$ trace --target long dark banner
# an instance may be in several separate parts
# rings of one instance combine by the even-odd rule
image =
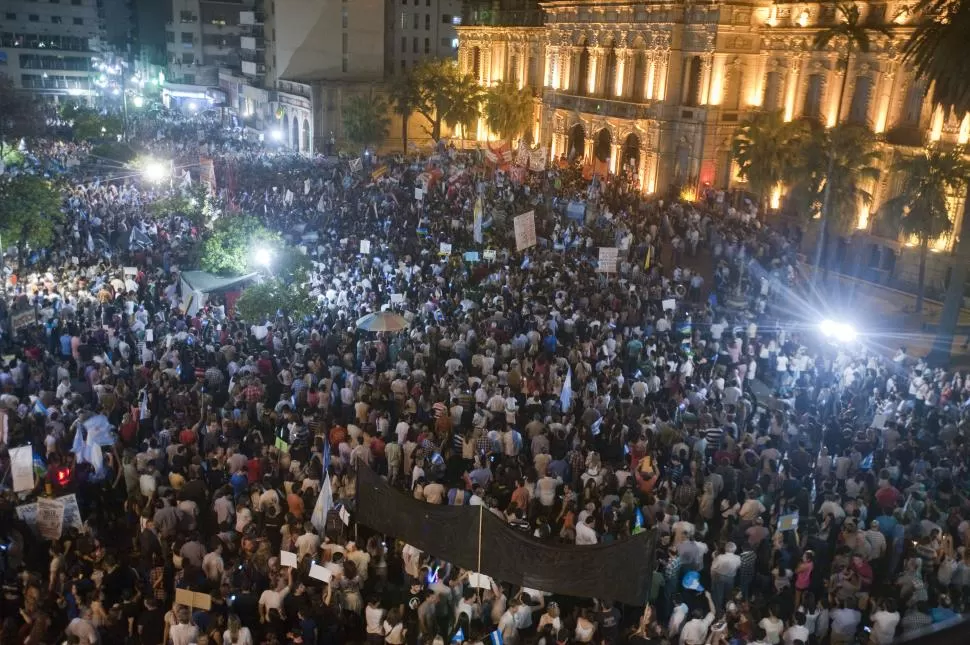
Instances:
[[[500,518],[482,507],[437,505],[425,503],[394,489],[370,469],[362,468],[358,471],[356,520],[373,529],[400,539],[425,552],[468,570],[478,570],[480,548],[480,571],[499,581],[559,594],[619,601],[631,605],[641,606],[645,604],[654,567],[656,532],[651,529],[625,540],[606,545],[574,546],[545,544],[509,526]]]

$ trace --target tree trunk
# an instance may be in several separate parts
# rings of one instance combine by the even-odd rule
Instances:
[[[953,341],[963,303],[964,287],[967,274],[967,263],[970,258],[970,227],[963,223],[957,247],[953,255],[954,261],[946,294],[932,349],[927,358],[928,362],[933,365],[947,364],[949,360]],[[966,217],[967,203],[965,198],[964,205],[964,217]]]
[[[928,236],[924,235],[920,242],[920,249],[918,275],[917,295],[915,309],[915,313],[921,313],[923,309],[924,295],[926,262],[928,251]]]
[[[406,156],[408,152],[408,132],[409,114],[402,114],[402,139],[403,151]]]

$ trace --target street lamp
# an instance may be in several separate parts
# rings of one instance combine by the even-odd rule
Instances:
[[[141,95],[136,95],[133,99],[133,103],[136,108],[139,108],[143,107],[144,103],[144,99]]]
[[[283,137],[283,134],[281,130],[273,130],[271,133],[273,140],[278,141],[282,141]]]
[[[839,343],[852,343],[857,339],[858,334],[854,327],[846,322],[836,321],[825,319],[819,323],[819,330],[823,336],[831,341]]]
[[[259,247],[254,251],[253,258],[256,264],[269,270],[273,258],[273,254],[271,250],[265,247]]]
[[[153,183],[157,183],[169,176],[169,167],[164,163],[156,161],[151,161],[145,167],[144,174],[147,179]]]

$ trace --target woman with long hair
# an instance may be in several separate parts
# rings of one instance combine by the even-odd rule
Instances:
[[[227,628],[222,637],[222,645],[253,645],[253,637],[248,627],[242,626],[239,618],[234,614],[229,616]]]

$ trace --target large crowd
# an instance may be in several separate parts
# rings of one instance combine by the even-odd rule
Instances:
[[[430,155],[339,162],[260,151],[219,133],[214,196],[223,218],[252,214],[286,238],[288,252],[307,255],[316,310],[309,316],[242,321],[219,293],[188,309],[180,275],[196,259],[207,228],[175,212],[160,218],[150,205],[188,186],[180,177],[159,187],[140,180],[80,177],[64,191],[65,221],[52,248],[34,250],[26,267],[8,266],[0,312],[0,569],[3,575],[0,642],[171,645],[498,643],[881,645],[959,616],[970,600],[970,515],[965,434],[970,377],[928,366],[901,348],[890,358],[861,342],[832,345],[791,312],[798,284],[799,232],[766,225],[743,198],[710,191],[698,204],[642,197],[630,174],[588,180],[564,158],[540,173],[503,172],[478,155],[441,146]],[[473,585],[470,572],[353,521],[357,473],[365,466],[425,504],[481,505],[541,543],[581,547],[624,540],[643,529],[656,531],[655,572],[638,607],[603,598],[566,597],[497,580]],[[160,151],[196,155],[198,127],[181,122],[154,139]],[[355,327],[359,317],[383,310],[400,313],[409,324],[402,332],[372,333]],[[14,493],[12,448],[32,447],[33,487]],[[512,218],[534,211],[537,244],[518,252]],[[86,154],[55,147],[37,153],[36,163]],[[67,508],[54,528],[41,512],[51,499]],[[617,249],[616,267],[598,264],[601,246]],[[320,517],[321,490],[332,491],[334,510]],[[479,202],[483,212],[480,244],[473,214]]]

